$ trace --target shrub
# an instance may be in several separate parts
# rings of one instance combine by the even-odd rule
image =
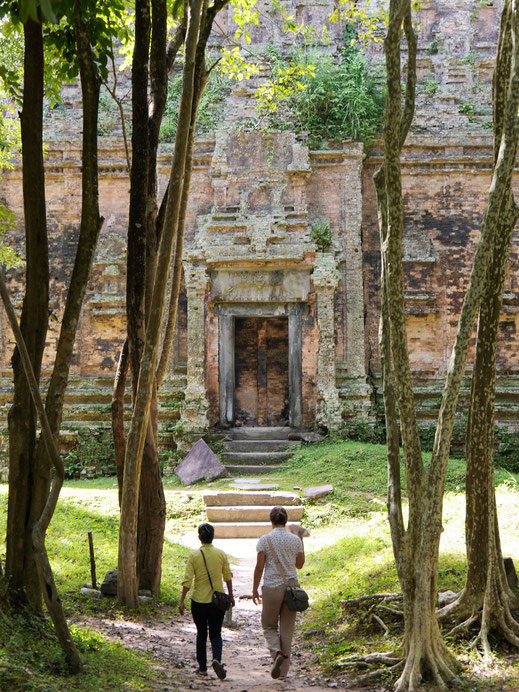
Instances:
[[[302,136],[307,135],[309,147],[320,148],[327,140],[349,139],[359,141],[369,145],[382,128],[385,99],[384,91],[380,88],[378,77],[373,70],[369,68],[367,61],[358,48],[350,46],[343,51],[340,62],[335,62],[329,57],[310,52],[295,54],[294,60],[315,64],[315,77],[302,77],[306,88],[288,99],[288,106],[293,118],[295,130]]]
[[[79,435],[79,439],[76,444],[64,458],[65,474],[67,478],[78,478],[83,470],[88,468],[95,469],[96,475],[101,476],[112,476],[116,474],[114,445],[111,431],[102,429],[91,431],[80,431]]]

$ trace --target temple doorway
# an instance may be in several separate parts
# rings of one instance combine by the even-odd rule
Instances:
[[[289,339],[288,316],[278,317],[235,317],[235,376],[234,405],[235,423],[246,426],[284,426],[289,424]]]

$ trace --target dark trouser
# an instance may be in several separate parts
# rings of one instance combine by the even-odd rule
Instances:
[[[207,654],[206,650],[207,636],[208,630],[212,649],[213,660],[221,661],[223,644],[221,634],[221,630],[225,612],[215,607],[210,603],[202,603],[191,601],[191,611],[193,619],[197,629],[196,648],[196,655],[199,668],[203,671],[207,669]]]

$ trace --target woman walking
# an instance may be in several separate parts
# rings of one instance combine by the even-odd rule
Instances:
[[[275,679],[286,676],[290,665],[291,646],[297,612],[289,610],[284,600],[287,582],[292,586],[299,586],[296,569],[301,569],[305,561],[304,547],[302,538],[285,529],[288,517],[285,507],[276,506],[270,511],[270,520],[272,524],[272,531],[259,539],[257,546],[257,561],[254,573],[253,588],[253,602],[257,604],[261,603],[258,590],[262,575],[264,572],[262,594],[262,625],[264,634],[273,662],[270,675]]]
[[[214,528],[211,524],[203,523],[198,527],[198,535],[201,542],[201,548],[192,552],[189,556],[182,584],[183,588],[179,606],[181,616],[185,611],[185,598],[192,585],[194,578],[194,587],[191,598],[191,613],[197,630],[196,645],[196,654],[198,665],[197,673],[201,675],[207,675],[207,636],[208,632],[212,650],[212,666],[219,679],[223,680],[226,676],[226,670],[221,661],[223,644],[221,632],[225,611],[221,610],[212,604],[212,596],[214,591],[223,591],[222,579],[226,584],[232,607],[235,605],[232,583],[232,575],[226,554],[212,545],[214,534]]]

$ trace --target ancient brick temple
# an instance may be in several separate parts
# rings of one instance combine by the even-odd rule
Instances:
[[[340,428],[342,422],[353,417],[374,421],[380,397],[378,342],[380,256],[373,174],[382,161],[377,145],[368,152],[357,142],[334,142],[324,149],[312,151],[289,131],[265,132],[242,126],[254,110],[251,95],[255,84],[238,84],[227,99],[224,121],[213,134],[197,141],[184,255],[184,280],[175,345],[164,392],[161,419],[167,425],[178,411],[170,402],[179,399],[184,430],[203,431],[236,425]],[[490,89],[501,7],[500,1],[475,4],[472,0],[432,0],[420,11],[418,108],[415,123],[402,155],[405,211],[404,266],[409,342],[422,418],[427,421],[437,406],[486,201],[492,158]],[[101,209],[105,222],[78,335],[65,427],[103,420],[102,412],[94,413],[107,400],[125,330],[125,245],[129,183],[116,123],[101,139]],[[62,109],[52,116],[46,163],[49,225],[52,230],[52,308],[59,318],[75,243],[80,195],[80,147],[74,88],[68,89]],[[500,331],[498,413],[501,422],[513,427],[519,411],[518,264],[516,235],[510,262]],[[0,198],[15,211],[22,229],[21,170],[5,171],[0,184]],[[294,14],[317,25],[325,23],[334,3],[327,0],[294,1]],[[5,315],[0,311],[0,362],[5,392],[9,389],[9,361],[13,346]],[[321,252],[312,239],[312,228],[325,222],[333,233],[332,244]],[[287,41],[268,24],[254,30],[256,45]],[[171,147],[165,146],[160,156],[160,185],[164,190],[171,160]],[[344,25],[330,24],[332,43],[322,49],[333,53],[343,39]],[[10,271],[10,289],[20,305],[22,274]],[[57,323],[52,322],[45,368],[50,369]],[[379,43],[369,51],[376,61]],[[5,393],[3,411],[7,411],[9,395]]]

